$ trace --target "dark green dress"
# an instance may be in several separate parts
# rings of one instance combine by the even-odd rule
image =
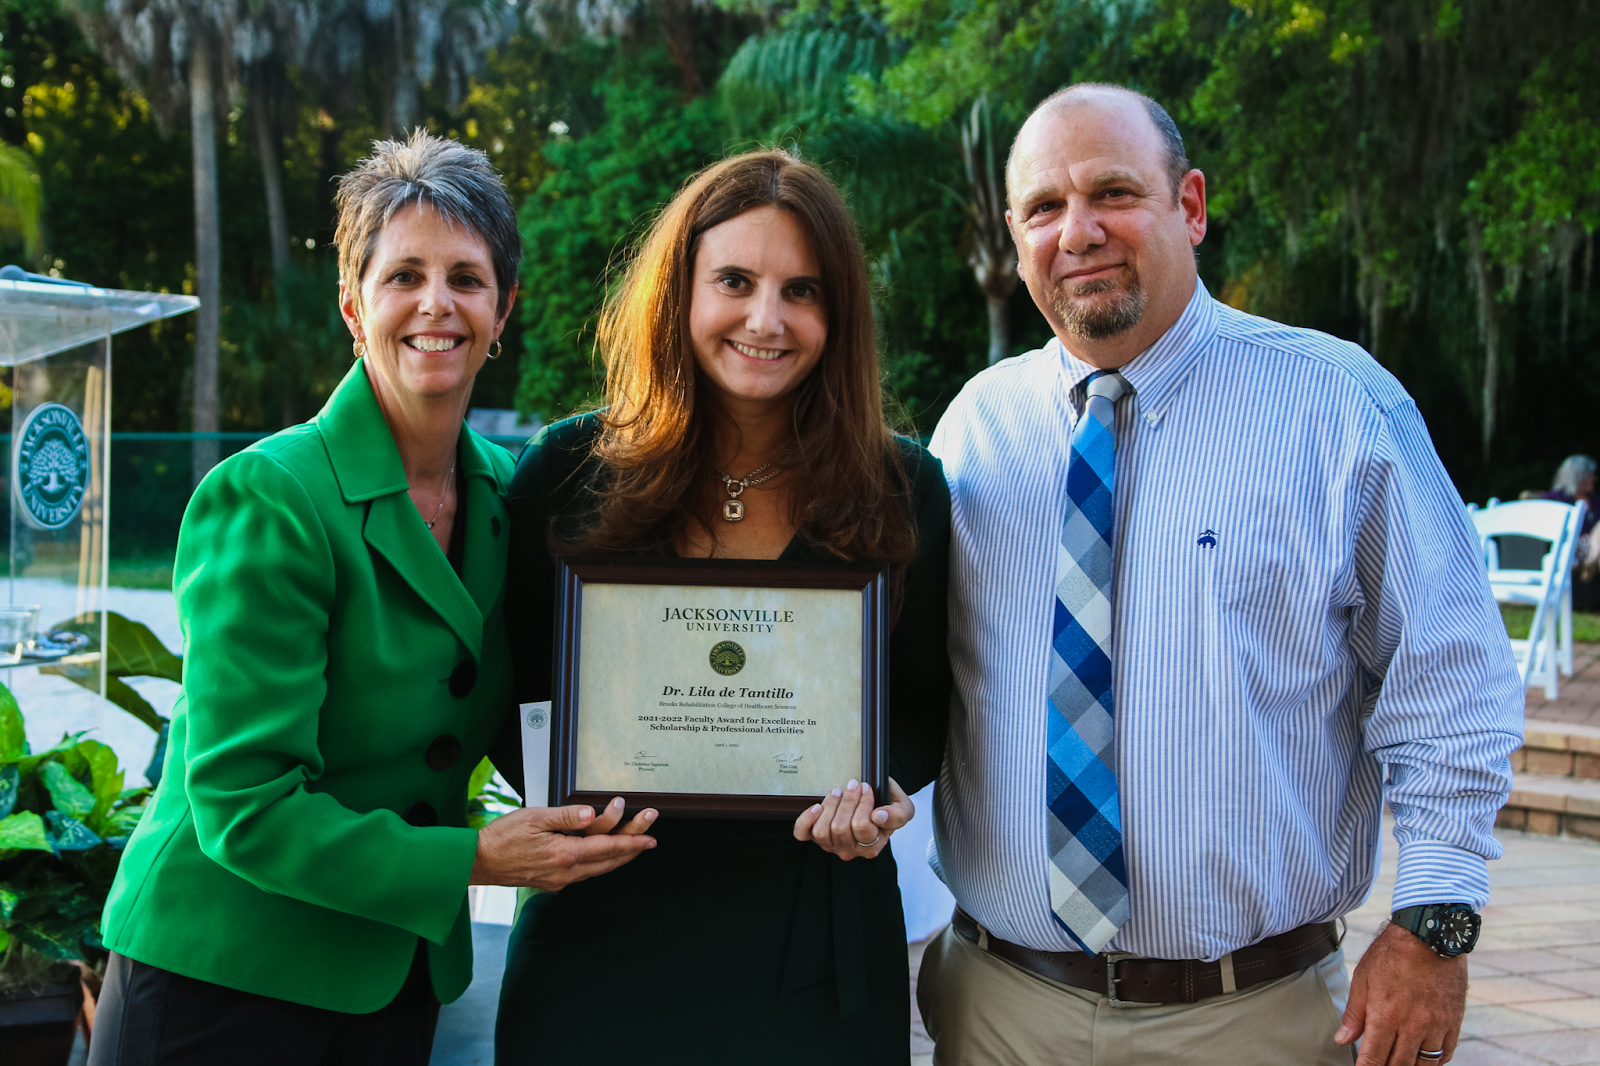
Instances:
[[[792,821],[662,819],[652,830],[660,845],[617,871],[529,900],[512,932],[497,1024],[495,1061],[502,1066],[595,1066],[653,1064],[808,1066],[833,1061],[908,1063],[909,997],[904,923],[893,854],[845,863],[792,835]],[[943,756],[951,685],[946,643],[949,495],[938,461],[913,442],[903,441],[919,548],[906,574],[904,600],[890,643],[890,774],[910,794],[934,779]],[[536,436],[517,465],[510,492],[511,533],[507,611],[520,702],[550,699],[554,575],[548,540],[552,519],[568,530],[587,515],[594,499],[587,486],[596,466],[589,452],[599,422],[591,415],[558,422]],[[830,557],[796,537],[780,558],[825,561]]]

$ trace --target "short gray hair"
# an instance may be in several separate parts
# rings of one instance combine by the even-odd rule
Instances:
[[[1079,82],[1056,91],[1039,103],[1029,115],[1030,119],[1041,111],[1061,109],[1075,97],[1093,90],[1109,90],[1134,96],[1140,101],[1153,124],[1163,144],[1165,166],[1174,202],[1179,196],[1183,179],[1191,168],[1182,137],[1173,119],[1162,105],[1146,94],[1111,83]],[[1008,182],[1016,149],[1014,141],[1007,165]]]
[[[1576,454],[1568,457],[1561,463],[1553,479],[1552,489],[1562,492],[1568,496],[1576,498],[1579,494],[1579,485],[1584,478],[1597,473],[1597,463],[1593,458],[1582,454]]]
[[[339,248],[340,277],[353,292],[357,292],[380,233],[397,211],[414,201],[431,205],[446,219],[469,227],[484,239],[490,249],[497,285],[497,314],[504,314],[522,254],[514,204],[500,177],[485,153],[417,128],[405,142],[390,140],[374,142],[372,153],[339,179],[336,201],[338,219],[335,240]]]

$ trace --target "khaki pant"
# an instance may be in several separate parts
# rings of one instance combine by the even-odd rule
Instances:
[[[1333,1043],[1348,993],[1342,950],[1296,974],[1227,995],[1212,996],[1193,1004],[1113,1007],[1105,996],[1048,980],[987,953],[950,927],[925,952],[918,981],[918,1002],[927,1031],[935,1041],[934,1066],[1162,1066],[1168,1064],[1235,1066],[1350,1066],[1354,1050]]]

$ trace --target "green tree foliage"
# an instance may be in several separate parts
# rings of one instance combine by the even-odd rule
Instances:
[[[1144,90],[1167,104],[1184,131],[1193,161],[1208,174],[1213,228],[1201,250],[1202,275],[1213,292],[1237,306],[1359,340],[1395,371],[1418,399],[1447,464],[1468,496],[1540,486],[1564,453],[1597,447],[1590,415],[1600,397],[1593,352],[1599,327],[1586,295],[1593,276],[1573,265],[1591,262],[1595,204],[1593,48],[1600,31],[1600,13],[1579,0],[1542,5],[1539,17],[1486,0],[1173,0],[1089,4],[1068,0],[880,0],[859,9],[886,26],[899,59],[876,77],[857,76],[850,88],[856,107],[937,130],[949,127],[982,94],[1015,120],[1054,88],[1077,81],[1105,80]]]
[[[948,122],[929,128],[863,98],[904,51],[879,20],[855,10],[842,14],[802,10],[779,29],[743,42],[718,83],[740,143],[784,144],[827,169],[844,190],[857,219],[872,268],[886,384],[906,427],[927,434],[966,378],[985,364],[985,303],[967,264],[978,238],[968,209],[959,132]],[[1023,329],[1023,343],[1006,354],[1034,347],[1043,336],[1036,327]],[[1026,298],[1010,300],[1010,319],[1021,322]]]
[[[552,170],[521,209],[520,222],[525,254],[521,298],[525,353],[517,406],[553,419],[596,398],[601,372],[593,352],[595,318],[606,287],[634,238],[687,177],[719,156],[724,138],[724,124],[715,98],[703,97],[684,103],[677,72],[662,49],[653,49],[605,71],[595,88],[600,115],[592,130],[573,136],[572,124],[561,120],[568,133],[551,141],[544,152]]]
[[[431,45],[402,25],[406,56],[430,55],[435,72],[404,70],[361,5],[320,5],[314,34],[277,58],[270,78],[250,70],[217,122],[224,264],[220,391],[223,428],[271,429],[311,415],[350,358],[333,306],[331,184],[401,113],[489,151],[520,204],[527,263],[506,357],[483,371],[473,403],[560,415],[594,398],[593,317],[632,239],[690,174],[733,149],[786,144],[835,175],[857,215],[872,266],[887,380],[923,433],[986,355],[988,310],[971,265],[999,247],[976,226],[961,142],[977,101],[986,100],[997,146],[1046,93],[1076,80],[1107,80],[1148,91],[1172,110],[1211,191],[1212,227],[1199,258],[1210,291],[1240,307],[1363,342],[1415,395],[1448,467],[1469,499],[1541,486],[1563,454],[1600,451],[1592,413],[1600,404],[1600,301],[1593,299],[1593,233],[1600,215],[1600,83],[1595,79],[1600,13],[1589,0],[1554,0],[1529,11],[1489,0],[722,0],[529,0],[517,33],[487,48],[488,8],[431,2],[467,19]],[[186,131],[159,138],[148,102],[113,76],[51,0],[0,0],[0,141],[27,152],[40,175],[42,214],[36,253],[0,218],[6,257],[101,284],[192,291],[192,180]],[[186,429],[193,321],[179,318],[119,340],[116,429]],[[253,92],[271,89],[292,269],[275,284]],[[1022,289],[1002,308],[1015,353],[1049,336]]]
[[[0,231],[9,231],[21,236],[24,242],[25,254],[31,258],[38,244],[40,210],[38,176],[33,158],[21,148],[0,144]]]

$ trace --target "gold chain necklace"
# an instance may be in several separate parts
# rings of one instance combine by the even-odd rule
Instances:
[[[441,497],[434,517],[426,522],[426,528],[431,532],[442,513],[442,509],[447,497],[447,492],[455,471],[455,465],[453,464],[441,486]]]
[[[773,465],[776,460],[772,460],[755,469],[741,479],[735,480],[727,473],[719,470],[711,476],[722,481],[730,498],[722,503],[722,517],[729,522],[738,522],[744,517],[745,505],[739,498],[743,491],[751,487],[762,483],[777,475],[781,471],[775,470],[761,477],[756,476]]]

